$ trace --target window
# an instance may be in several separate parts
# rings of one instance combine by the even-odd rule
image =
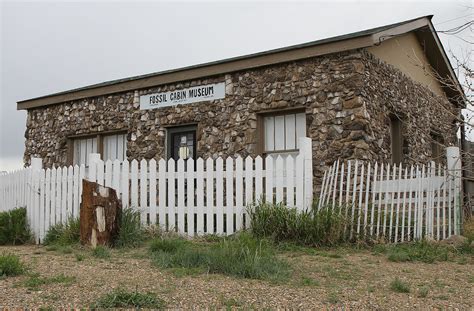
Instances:
[[[92,136],[75,138],[73,140],[73,153],[72,151],[74,165],[89,165],[89,153],[100,153],[103,161],[111,160],[113,161],[117,159],[122,162],[126,157],[127,141],[126,134],[123,133],[119,134],[113,134]]]
[[[264,145],[264,153],[281,152],[290,152],[298,150],[298,138],[306,136],[306,118],[305,113],[301,112],[302,113],[294,113],[278,114],[266,116],[263,117]]]
[[[92,153],[97,153],[97,140],[96,136],[91,138],[82,138],[74,139],[74,155],[73,164],[76,165],[80,165],[85,164],[87,167],[89,164],[89,154]]]
[[[390,118],[390,128],[391,140],[391,144],[392,164],[400,164],[403,160],[403,147],[404,142],[402,130],[402,123],[400,119],[396,116],[392,115]]]
[[[126,160],[126,147],[127,141],[126,134],[120,134],[116,135],[108,135],[103,137],[103,160],[109,160],[109,159],[113,161],[117,159],[120,161]]]
[[[191,158],[196,159],[196,126],[184,126],[169,128],[167,131],[167,150],[168,158],[172,158],[177,161],[180,158],[186,159]]]

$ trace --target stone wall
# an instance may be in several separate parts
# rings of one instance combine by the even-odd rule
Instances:
[[[426,163],[432,160],[439,162],[446,162],[445,155],[438,159],[433,159],[431,150],[432,134],[440,136],[445,146],[452,146],[458,144],[456,133],[458,129],[456,122],[460,115],[460,108],[457,108],[444,97],[435,94],[423,85],[415,82],[395,68],[377,59],[371,53],[364,53],[364,87],[362,91],[362,95],[366,110],[366,139],[368,154],[367,156],[375,160],[389,162],[391,158],[390,115],[398,117],[402,122],[402,132],[405,140],[404,155],[404,164]]]
[[[455,129],[451,126],[452,118],[445,117],[432,101],[450,106],[445,99],[435,95],[425,88],[415,83],[392,67],[378,61],[365,50],[357,50],[230,74],[131,92],[85,99],[28,111],[24,161],[28,164],[31,156],[41,156],[46,167],[68,164],[68,136],[99,133],[104,131],[127,130],[127,155],[129,159],[156,158],[165,157],[166,128],[170,126],[197,124],[197,154],[202,157],[215,156],[255,155],[259,151],[258,117],[260,113],[292,108],[304,109],[307,116],[307,135],[313,139],[314,168],[315,176],[320,177],[325,166],[338,158],[349,158],[389,160],[390,154],[388,111],[404,113],[407,119],[407,131],[410,147],[408,156],[413,160],[424,161],[430,156],[429,127],[442,129],[448,142],[454,142]],[[138,99],[140,95],[177,89],[222,81],[226,83],[226,99],[150,110],[140,110]]]

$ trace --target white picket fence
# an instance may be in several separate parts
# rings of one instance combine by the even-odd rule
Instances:
[[[98,154],[90,154],[90,166],[87,170],[83,165],[48,169],[41,169],[41,159],[32,159],[32,167],[0,176],[0,211],[26,206],[28,218],[37,243],[41,242],[50,226],[79,216],[82,190],[82,182],[84,178],[115,189],[120,196],[123,207],[130,207],[140,210],[142,224],[158,224],[166,230],[175,231],[191,236],[195,235],[212,234],[228,235],[249,226],[245,207],[260,199],[270,202],[281,202],[302,210],[310,207],[313,200],[313,182],[311,140],[307,138],[299,138],[300,153],[294,156],[277,156],[237,158],[218,158],[180,160],[120,161],[101,161]]]
[[[461,166],[458,147],[449,147],[447,151],[447,167],[432,162],[427,165],[408,166],[372,163],[360,161],[335,162],[324,174],[318,208],[339,208],[352,222],[348,225],[351,235],[366,235],[383,238],[395,243],[428,237],[439,240],[460,233],[461,219]]]

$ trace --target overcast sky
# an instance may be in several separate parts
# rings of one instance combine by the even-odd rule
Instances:
[[[104,81],[207,62],[310,41],[397,22],[421,16],[434,14],[433,21],[437,30],[449,29],[473,19],[472,1],[338,1],[274,2],[216,1],[212,2],[196,1],[177,2],[151,1],[144,2],[134,1],[113,2],[109,1],[55,1],[0,1],[0,73],[0,171],[22,167],[26,112],[15,110],[17,101]],[[459,38],[440,34],[446,50],[453,49],[457,53],[465,53],[472,47]],[[462,38],[473,41],[471,33],[461,33]]]

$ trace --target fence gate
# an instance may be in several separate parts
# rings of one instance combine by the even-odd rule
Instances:
[[[458,147],[447,147],[447,166],[437,165],[433,162],[427,165],[407,166],[378,163],[370,163],[356,160],[344,162],[336,161],[324,174],[318,208],[330,208],[339,207],[351,219],[350,230],[350,235],[368,235],[376,237],[381,237],[394,242],[400,242],[427,237],[439,240],[460,233],[461,219],[461,165]]]

